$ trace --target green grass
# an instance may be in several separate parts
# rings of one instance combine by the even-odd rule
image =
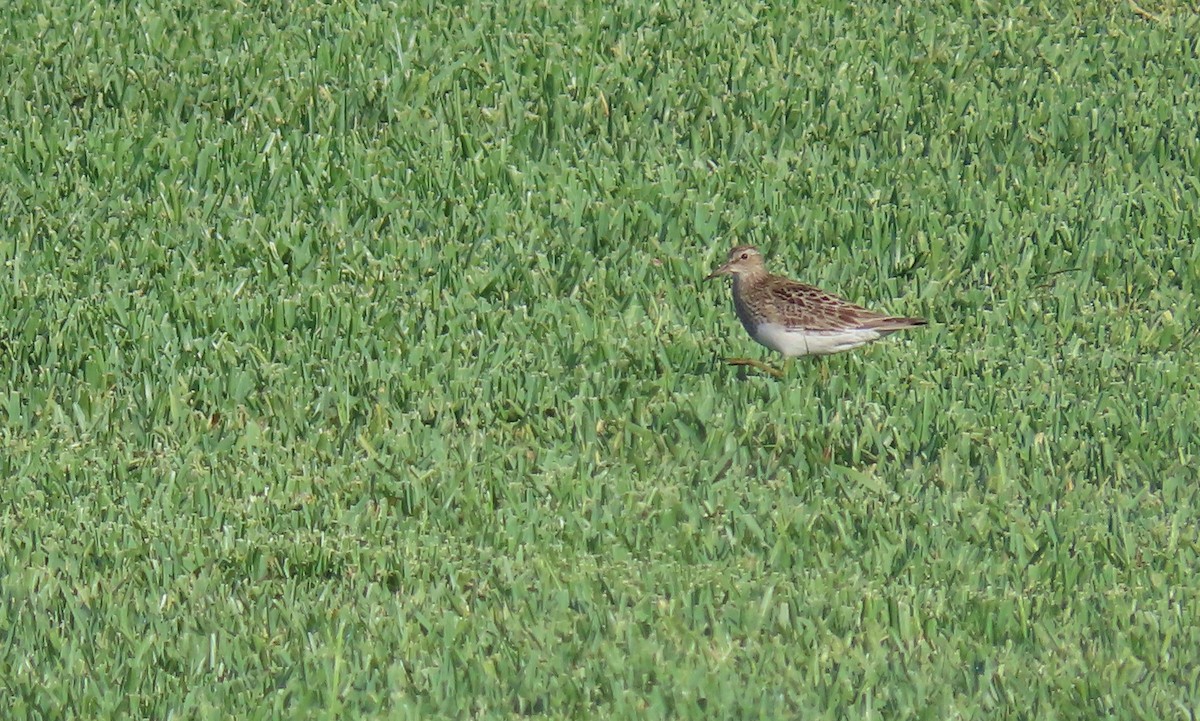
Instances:
[[[1200,360],[1199,20],[1185,4],[1143,3],[1153,22],[1123,3],[925,5],[900,8],[832,1],[794,9],[730,3],[319,4],[69,3],[12,3],[0,28],[0,305],[0,700],[7,718],[534,718],[1193,719],[1200,702]],[[732,316],[726,285],[700,280],[736,242],[761,245],[776,269],[881,309],[930,318],[932,325],[842,356],[798,362],[786,383],[721,365],[724,356],[760,354]]]

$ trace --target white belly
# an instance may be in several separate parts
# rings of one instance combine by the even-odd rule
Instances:
[[[764,323],[748,329],[755,340],[765,346],[782,354],[786,357],[830,354],[849,350],[880,338],[883,334],[873,329],[851,329],[831,331],[820,331],[788,330],[785,326],[771,323]]]

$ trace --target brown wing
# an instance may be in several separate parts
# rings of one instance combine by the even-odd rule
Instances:
[[[814,331],[831,331],[852,328],[873,328],[884,330],[888,321],[909,319],[897,319],[866,309],[816,287],[791,281],[787,281],[770,285],[768,289],[768,299],[780,314],[786,318],[789,326]]]

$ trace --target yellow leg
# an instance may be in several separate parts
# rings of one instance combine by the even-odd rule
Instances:
[[[735,366],[748,366],[756,368],[772,375],[773,377],[781,379],[784,377],[784,371],[780,371],[765,363],[753,359],[745,358],[731,358],[726,360],[727,364]],[[785,371],[787,367],[789,359],[785,359]]]

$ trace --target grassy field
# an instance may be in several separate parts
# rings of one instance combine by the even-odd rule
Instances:
[[[328,3],[114,3],[17,0],[0,23],[0,304],[0,702],[6,719],[514,718],[1195,719],[1200,702],[1200,244],[1200,20],[1182,3],[932,3],[903,7],[833,1],[793,8],[759,3]],[[931,326],[828,360],[801,359],[786,382],[723,365],[725,356],[768,357],[737,325],[725,284],[700,280],[739,242],[762,246],[775,269],[880,309],[930,318]]]

